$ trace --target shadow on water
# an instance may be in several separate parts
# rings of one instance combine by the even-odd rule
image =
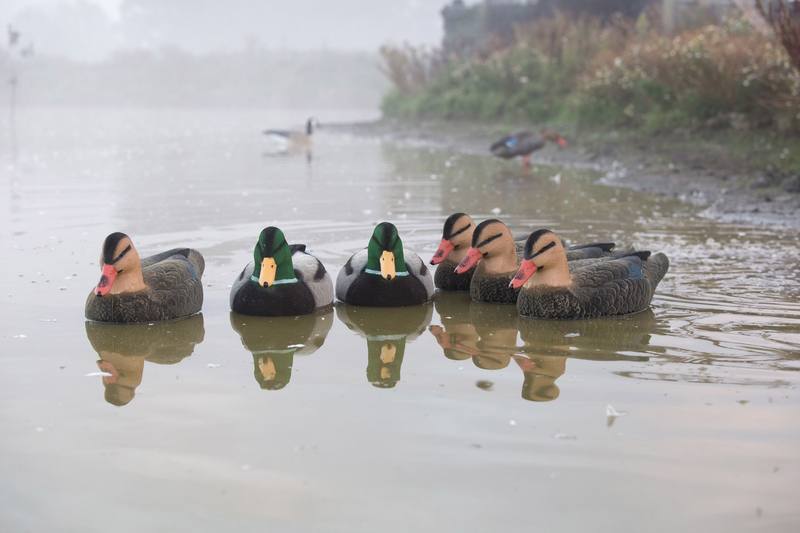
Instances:
[[[368,381],[374,386],[380,388],[394,388],[401,379],[401,368],[407,342],[413,341],[423,333],[431,320],[433,308],[431,304],[398,308],[374,308],[337,304],[336,311],[338,319],[350,329],[366,339],[368,360],[366,372]]]
[[[230,322],[233,329],[239,334],[243,346],[253,355],[254,377],[262,389],[271,390],[281,390],[290,383],[295,355],[311,355],[323,345],[333,323],[333,309],[329,308],[310,315],[291,317],[260,317],[243,315],[236,313],[230,313]]]
[[[87,321],[85,325],[88,340],[100,358],[96,364],[101,371],[111,375],[104,375],[102,379],[105,400],[112,405],[125,406],[134,399],[136,388],[142,383],[145,361],[162,365],[174,365],[192,355],[197,345],[203,342],[205,333],[203,316],[200,314],[181,320],[152,324],[110,324]]]
[[[516,307],[471,302],[467,293],[453,293],[439,292],[435,302],[436,310],[442,321],[442,325],[433,325],[429,329],[447,358],[453,360],[471,360],[476,367],[491,371],[505,369],[513,359],[523,373],[522,398],[532,401],[550,401],[559,397],[560,391],[556,381],[565,373],[568,359],[579,359],[599,361],[647,362],[649,358],[651,336],[661,328],[652,310],[620,318],[577,321],[543,321],[522,319],[517,315]],[[479,382],[478,387],[487,386]]]

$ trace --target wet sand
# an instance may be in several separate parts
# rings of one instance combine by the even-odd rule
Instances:
[[[798,375],[800,352],[800,233],[790,228],[721,223],[701,216],[699,208],[675,199],[603,185],[592,170],[539,166],[527,174],[517,166],[426,144],[374,139],[321,129],[312,155],[265,156],[261,128],[302,122],[302,118],[232,111],[29,110],[18,115],[15,153],[0,147],[0,222],[3,371],[0,375],[0,531],[32,531],[174,531],[530,531],[795,531],[800,523],[794,492],[800,484]],[[353,251],[366,246],[374,222],[395,221],[407,246],[427,257],[436,249],[444,217],[459,209],[480,219],[498,215],[520,232],[548,225],[573,241],[609,240],[668,253],[672,266],[648,312],[628,317],[576,322],[520,321],[509,308],[470,303],[463,295],[443,295],[430,305],[382,313],[343,306],[319,315],[295,319],[250,319],[229,313],[228,288],[249,258],[260,228],[278,223],[292,242],[305,242],[334,275]],[[196,247],[206,258],[204,311],[191,320],[148,326],[110,326],[84,323],[83,301],[99,277],[98,258],[103,237],[115,229],[130,233],[143,255],[176,246]]]

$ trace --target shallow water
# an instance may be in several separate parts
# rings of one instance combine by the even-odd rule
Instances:
[[[413,145],[384,142],[319,131],[312,157],[264,155],[260,128],[301,123],[304,118],[232,111],[30,111],[19,114],[13,146],[4,121],[0,174],[0,296],[2,300],[0,399],[0,531],[155,531],[170,523],[169,531],[496,531],[797,531],[800,524],[795,492],[800,484],[800,403],[797,391],[800,366],[800,235],[787,230],[726,225],[700,218],[693,207],[671,200],[594,184],[591,173],[540,167],[527,174],[515,165]],[[668,253],[672,265],[648,312],[628,317],[578,322],[519,321],[512,308],[470,303],[464,295],[443,295],[432,305],[400,310],[367,310],[345,306],[311,317],[260,320],[229,313],[228,288],[249,257],[260,228],[280,224],[290,241],[306,243],[334,275],[352,252],[366,245],[373,224],[386,218],[397,223],[405,243],[428,259],[438,242],[444,217],[454,211],[504,218],[519,233],[547,225],[572,241],[607,240]],[[177,246],[193,246],[207,258],[203,316],[167,324],[131,326],[84,324],[83,301],[99,277],[98,256],[106,233],[128,231],[143,254]]]

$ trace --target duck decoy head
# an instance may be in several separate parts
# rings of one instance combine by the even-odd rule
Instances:
[[[454,250],[469,246],[475,226],[470,216],[463,213],[454,213],[448,217],[444,224],[442,239],[438,248],[434,255],[430,261],[430,265],[437,265],[444,261]]]
[[[490,219],[480,223],[475,229],[472,236],[471,246],[466,255],[455,270],[458,275],[473,269],[482,259],[497,256],[503,257],[508,254],[512,255],[515,263],[516,255],[513,238],[509,229],[502,221],[495,219]]]
[[[536,272],[536,271],[544,266],[548,260],[551,253],[558,253],[559,248],[563,257],[564,254],[563,245],[559,237],[549,229],[541,229],[532,233],[526,241],[523,258],[518,271],[508,286],[516,289],[522,287]]]
[[[129,237],[125,233],[115,232],[106,237],[104,242],[102,254],[100,259],[101,265],[101,277],[94,291],[97,297],[101,297],[109,294],[118,275],[125,270],[127,263],[134,259],[135,251]],[[134,251],[133,255],[130,251]]]
[[[263,229],[254,248],[254,270],[252,278],[261,287],[271,287],[277,283],[286,283],[295,280],[291,250],[282,231],[276,227],[268,227]]]
[[[395,226],[388,222],[382,222],[375,227],[373,234],[368,245],[368,258],[366,268],[367,273],[379,275],[385,280],[390,281],[398,277],[407,275],[402,242]]]

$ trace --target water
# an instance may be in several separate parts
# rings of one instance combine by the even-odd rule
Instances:
[[[789,230],[723,225],[698,217],[695,208],[670,200],[594,184],[592,174],[538,166],[527,176],[515,165],[413,145],[383,142],[320,130],[310,164],[303,153],[284,157],[264,155],[260,128],[301,124],[304,118],[233,111],[37,111],[19,113],[14,152],[4,137],[0,175],[0,296],[2,300],[0,399],[0,531],[153,531],[262,531],[530,531],[796,531],[800,523],[795,494],[800,483],[798,373],[800,369],[800,236]],[[433,304],[413,309],[368,311],[345,306],[310,318],[258,319],[229,313],[228,288],[249,257],[259,230],[268,224],[280,225],[292,242],[305,242],[334,274],[354,250],[366,246],[373,224],[385,218],[396,223],[406,244],[428,258],[438,243],[444,216],[458,210],[480,218],[498,215],[520,232],[547,225],[572,241],[611,240],[667,253],[673,263],[648,312],[628,317],[579,322],[531,322],[517,319],[512,308],[470,303],[463,295],[445,295]],[[176,323],[123,327],[83,323],[83,302],[99,277],[98,256],[106,233],[128,231],[142,253],[189,245],[206,255],[205,304],[202,316]]]

